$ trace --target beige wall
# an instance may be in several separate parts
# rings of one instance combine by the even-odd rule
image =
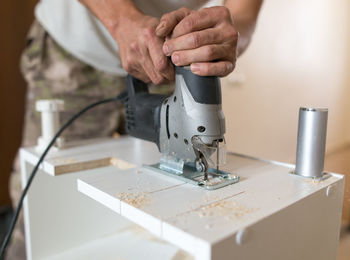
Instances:
[[[293,0],[266,0],[263,6],[252,44],[244,55],[239,59],[236,71],[231,75],[223,80],[223,101],[227,124],[227,136],[228,150],[274,159],[292,162],[295,158],[298,110],[300,106],[323,107],[329,107],[329,116],[327,142],[327,148],[328,152],[338,148],[350,141],[350,28],[350,0]]]
[[[347,135],[346,140],[347,138],[347,143],[350,144],[350,58],[348,60],[347,72],[348,70],[347,85],[347,108],[346,106],[347,114],[347,125],[346,132],[347,130]],[[350,57],[350,39],[349,39],[348,50],[348,57]],[[349,25],[350,23],[350,16],[348,20]],[[350,36],[348,37],[350,38]]]

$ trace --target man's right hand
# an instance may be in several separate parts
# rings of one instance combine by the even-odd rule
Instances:
[[[91,0],[79,0],[97,16],[105,26],[118,44],[119,52],[123,68],[130,74],[146,83],[152,82],[157,85],[158,84],[174,81],[174,68],[169,58],[164,54],[162,49],[164,42],[164,38],[156,36],[155,30],[159,23],[158,19],[144,14],[138,10],[133,2],[129,0],[103,0],[99,1]]]
[[[120,56],[123,68],[130,74],[147,83],[152,81],[155,85],[175,80],[174,79],[174,68],[171,62],[162,51],[164,39],[156,36],[155,30],[159,22],[156,18],[140,14],[131,20],[127,18],[121,19],[114,32],[112,30],[112,35],[116,40],[118,44]]]

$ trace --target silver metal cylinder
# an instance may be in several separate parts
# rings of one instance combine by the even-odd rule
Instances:
[[[296,163],[295,174],[300,175],[306,177],[314,177],[312,178],[322,177],[324,168],[324,162],[326,141],[327,125],[328,113],[328,109],[312,108],[300,108],[299,113],[298,133],[297,142]]]

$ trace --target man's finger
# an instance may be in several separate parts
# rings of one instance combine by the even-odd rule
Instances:
[[[128,58],[127,56],[125,60],[122,60],[122,64],[124,69],[130,74],[138,79],[144,81],[142,82],[148,83],[151,81],[150,80],[146,73],[143,69],[140,63],[134,61],[137,61],[141,55],[140,49],[138,48],[134,48],[134,51],[130,52]]]
[[[131,75],[144,82],[145,83],[150,83],[151,81],[147,74],[141,66],[140,64],[134,65],[130,71],[127,72],[131,74]]]
[[[149,52],[149,51],[145,44],[140,50],[142,59],[141,62],[142,68],[153,83],[157,85],[164,82],[164,79],[162,75],[158,72],[156,70],[154,66],[151,58]]]
[[[215,62],[195,63],[191,64],[191,71],[195,74],[201,76],[217,76],[222,77],[226,76],[233,71],[235,65],[231,62],[227,61],[218,61],[220,62]]]
[[[213,12],[213,8],[206,8],[199,11],[193,12],[187,16],[182,19],[174,28],[171,36],[174,38],[193,32],[205,29],[212,27],[218,23],[218,21],[222,18]]]
[[[136,78],[146,83],[147,83],[151,82],[150,78],[147,75],[147,74],[139,64],[134,64],[132,67],[131,66],[127,72]]]
[[[194,63],[212,61],[220,59],[229,59],[231,55],[232,50],[227,47],[227,46],[215,44],[211,44],[213,45],[206,45],[195,49],[189,50],[179,51],[175,51],[172,55],[172,60],[175,65],[180,66],[185,66]]]
[[[216,28],[209,28],[209,29],[193,32],[176,38],[172,38],[165,41],[163,48],[163,50],[167,52],[166,55],[171,55],[174,51],[194,49],[205,45],[209,45],[223,42],[223,33]]]
[[[156,33],[158,37],[164,37],[168,36],[177,24],[185,17],[191,13],[191,10],[187,8],[181,8],[177,10],[163,15],[161,18],[160,22],[156,29]]]
[[[148,47],[149,51],[149,54],[152,60],[154,68],[158,72],[169,81],[173,81],[174,79],[174,69],[170,61],[167,56],[166,57],[162,51],[163,43],[163,42],[160,38],[156,37],[152,37],[149,41]]]
[[[140,80],[144,82],[145,83],[150,83],[151,81],[144,71],[140,72],[139,71],[135,71],[129,74],[131,74],[131,75]]]

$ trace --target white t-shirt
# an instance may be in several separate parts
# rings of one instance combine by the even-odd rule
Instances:
[[[118,47],[116,42],[98,19],[86,8],[76,0],[41,0],[37,5],[35,9],[35,16],[40,23],[46,30],[63,48],[82,61],[100,70],[122,76],[126,75],[125,71],[122,67],[118,52]],[[160,18],[163,14],[177,9],[184,6],[193,9],[198,9],[203,6],[216,5],[221,3],[221,1],[195,0],[138,0],[134,1],[138,8],[146,14]]]

